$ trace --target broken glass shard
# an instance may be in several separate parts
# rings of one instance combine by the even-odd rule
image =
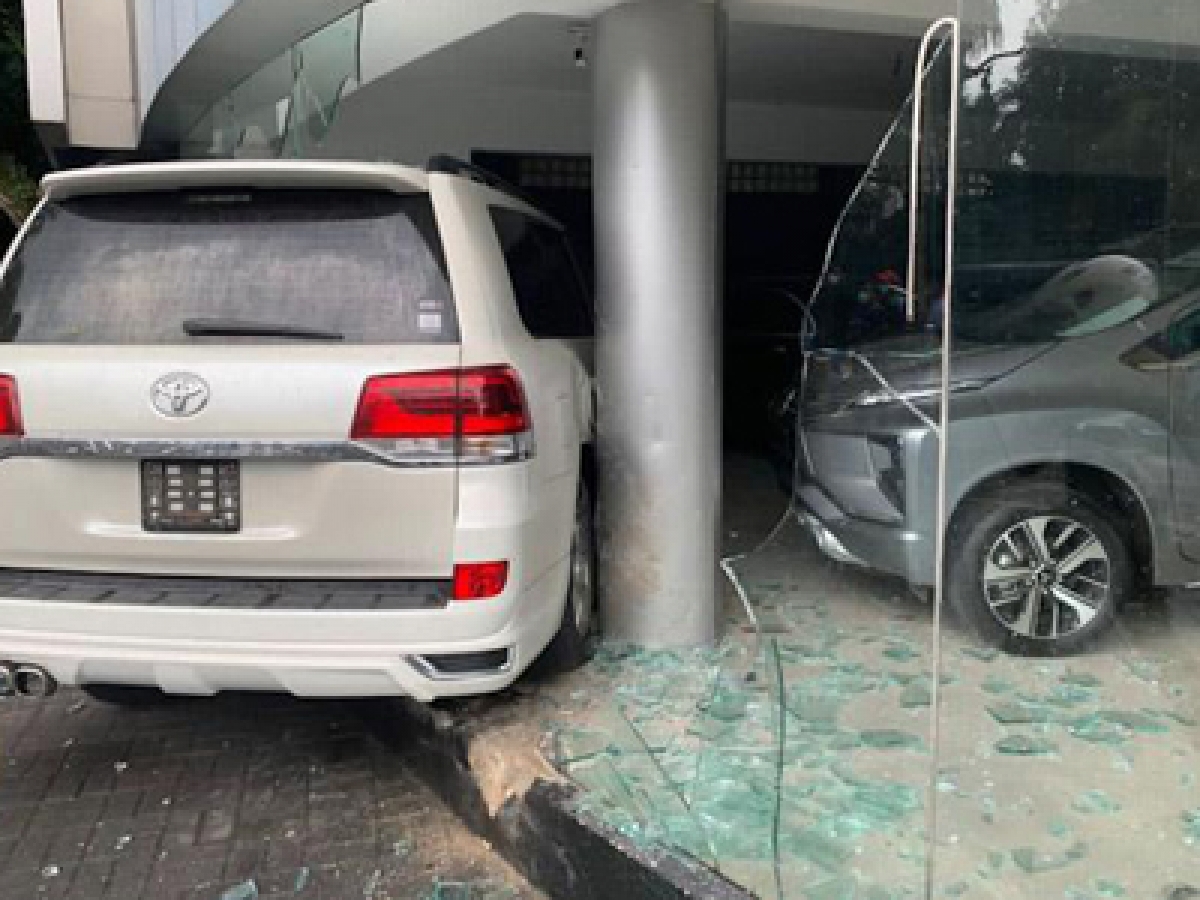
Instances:
[[[711,697],[702,707],[702,711],[711,717],[723,722],[734,722],[744,717],[750,699],[746,691],[727,679],[721,679],[717,684]]]
[[[888,647],[883,651],[883,655],[889,659],[899,662],[907,662],[917,658],[921,655],[912,648],[912,647],[904,644],[894,643],[890,643]]]
[[[932,699],[931,689],[923,683],[913,683],[906,687],[900,696],[900,706],[907,709],[927,707],[931,705]]]
[[[994,648],[970,647],[964,647],[959,649],[962,655],[981,661],[990,663],[998,657],[999,651]]]
[[[1111,710],[1103,710],[1096,714],[1101,720],[1115,724],[1135,732],[1146,734],[1164,733],[1170,731],[1169,726],[1146,713]]]
[[[1160,675],[1159,667],[1155,663],[1145,660],[1128,660],[1126,665],[1131,675],[1143,681],[1154,683],[1159,679]]]
[[[1048,723],[1054,719],[1046,710],[1033,707],[1025,703],[1007,702],[988,705],[987,710],[998,723],[1004,725],[1014,725]]]
[[[981,683],[981,689],[992,694],[998,694],[1010,692],[1014,687],[1013,683],[1005,679],[995,675],[990,676]]]
[[[1059,838],[1065,838],[1069,836],[1071,832],[1071,827],[1061,820],[1055,820],[1048,825],[1047,830],[1050,835]]]
[[[1186,714],[1172,710],[1167,710],[1143,709],[1147,714],[1156,717],[1169,719],[1179,724],[1189,728],[1196,727],[1198,723],[1195,718]]]
[[[1081,813],[1111,815],[1121,810],[1121,804],[1102,790],[1094,789],[1086,791],[1075,798],[1072,804],[1074,810]]]
[[[1072,736],[1092,743],[1113,744],[1120,744],[1126,740],[1127,733],[1121,726],[1105,721],[1095,714],[1074,720],[1067,725],[1067,730]]]
[[[1200,807],[1185,811],[1182,815],[1184,830],[1184,841],[1189,845],[1195,845],[1200,843]]]
[[[1058,748],[1054,743],[1044,739],[1022,735],[1011,735],[998,741],[994,747],[999,753],[1007,755],[1034,756],[1052,755],[1058,753]]]
[[[860,739],[863,746],[878,749],[918,749],[923,747],[923,743],[920,737],[905,731],[894,729],[875,729],[860,732]]]
[[[259,896],[259,891],[256,883],[252,878],[230,888],[222,894],[220,900],[256,900]]]
[[[580,729],[563,729],[557,734],[556,749],[557,762],[561,765],[569,765],[587,760],[609,752],[612,746],[608,736],[600,732]]]
[[[1067,707],[1094,702],[1096,698],[1093,689],[1072,684],[1060,684],[1054,688],[1044,701],[1054,706]]]
[[[1068,669],[1067,673],[1061,678],[1063,684],[1084,688],[1097,688],[1101,686],[1102,682],[1098,677],[1091,673],[1072,669]]]
[[[1086,843],[1078,842],[1064,852],[1043,852],[1031,847],[1018,848],[1012,851],[1011,856],[1014,863],[1021,869],[1029,874],[1036,874],[1065,868],[1073,863],[1086,858],[1088,852]]]

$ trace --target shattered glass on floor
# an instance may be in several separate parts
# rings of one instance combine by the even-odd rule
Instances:
[[[949,789],[940,794],[935,862],[938,884],[961,878],[975,898],[1063,897],[1072,900],[1171,896],[1172,885],[1196,884],[1200,865],[1200,796],[1197,792],[1197,679],[1188,633],[1195,623],[1194,599],[1184,594],[1127,607],[1113,636],[1089,654],[1047,661],[1000,656],[990,660],[971,659],[957,632],[947,629],[943,639],[944,669],[960,674],[962,685],[948,689],[942,702],[939,764]]]
[[[933,853],[931,896],[1086,900],[1146,896],[1146,884],[1192,883],[1200,867],[1200,806],[1196,761],[1198,673],[1169,644],[1182,638],[1180,629],[1133,622],[1138,653],[1121,646],[1066,660],[1029,660],[977,646],[949,624],[944,629],[940,685],[941,749],[935,766],[931,748],[932,632],[930,607],[896,583],[825,563],[798,526],[788,528],[775,544],[742,566],[762,629],[762,643],[741,612],[730,613],[729,632],[717,648],[703,651],[650,651],[606,644],[586,674],[587,689],[574,691],[555,714],[551,754],[558,769],[583,788],[580,804],[634,841],[680,850],[764,897],[894,900],[926,896],[927,853]],[[931,803],[936,807],[936,842],[927,839]]]
[[[755,598],[762,638],[740,613],[731,615],[729,635],[714,650],[650,651],[607,644],[595,658],[590,676],[609,688],[572,694],[580,707],[561,711],[551,750],[559,769],[584,788],[583,807],[636,841],[677,848],[762,895],[813,898],[913,898],[923,895],[932,674],[924,609],[913,597],[896,595],[896,586],[858,579],[871,598],[860,621],[843,616],[846,575],[818,561],[804,539],[795,534],[749,563],[746,583]],[[796,553],[814,571],[797,578]]]

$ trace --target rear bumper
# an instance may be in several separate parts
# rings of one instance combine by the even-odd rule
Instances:
[[[512,683],[545,647],[561,621],[567,573],[565,560],[522,591],[512,589],[492,600],[453,603],[443,608],[394,610],[264,609],[147,606],[121,602],[119,594],[102,603],[49,602],[43,599],[0,596],[0,659],[43,666],[62,684],[112,683],[156,686],[172,694],[210,695],[223,690],[283,691],[302,697],[365,697],[406,695],[422,701],[499,691]],[[424,659],[433,655],[482,653],[505,650],[508,654],[483,670],[440,676]]]

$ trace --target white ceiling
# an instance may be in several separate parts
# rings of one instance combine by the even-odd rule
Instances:
[[[892,111],[902,103],[911,85],[916,39],[904,36],[825,30],[751,22],[731,22],[728,43],[728,96],[736,101]],[[419,58],[382,79],[419,79],[426,83],[447,80],[457,83],[477,83],[491,88],[542,89],[584,93],[590,90],[591,71],[575,66],[577,20],[547,15],[519,15]]]

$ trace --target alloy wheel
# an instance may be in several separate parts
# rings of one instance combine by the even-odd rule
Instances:
[[[1088,626],[1099,614],[1112,587],[1111,559],[1102,542],[1090,528],[1068,516],[1027,516],[1001,534],[985,555],[981,586],[991,613],[1008,630],[1023,638],[1051,641],[1062,639]]]

